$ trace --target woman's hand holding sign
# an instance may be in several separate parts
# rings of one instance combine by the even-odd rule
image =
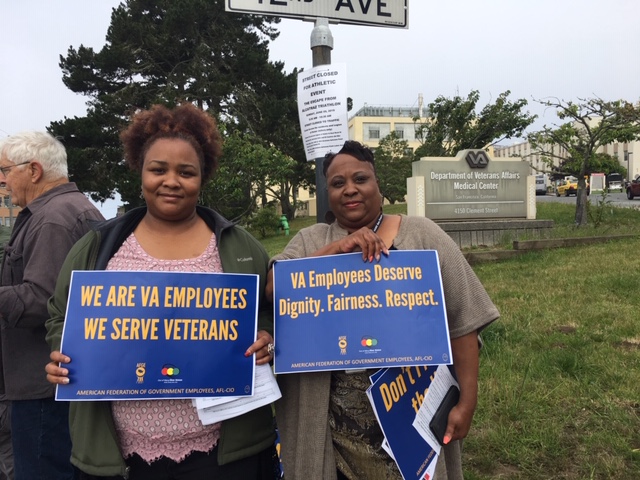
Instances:
[[[51,362],[46,365],[45,370],[47,373],[47,379],[50,383],[57,384],[69,384],[69,373],[68,369],[63,367],[62,364],[67,364],[71,362],[70,358],[59,351],[52,351],[50,355]]]
[[[44,367],[47,374],[47,379],[50,383],[57,384],[69,384],[70,380],[68,376],[70,371],[61,365],[71,363],[71,358],[58,351],[52,351],[50,355],[51,362]],[[256,364],[261,365],[269,363],[273,358],[273,352],[274,348],[273,338],[267,331],[261,330],[257,332],[257,340],[249,347],[245,353],[246,357],[256,354]]]
[[[257,331],[257,340],[249,347],[245,353],[245,357],[248,357],[255,353],[256,355],[256,364],[261,365],[269,363],[273,358],[274,343],[273,338],[269,333],[263,330]]]

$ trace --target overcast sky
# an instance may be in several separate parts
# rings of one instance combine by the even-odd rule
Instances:
[[[426,105],[438,96],[467,95],[471,89],[479,89],[481,107],[505,90],[512,90],[511,99],[524,98],[530,102],[529,111],[541,116],[535,127],[556,122],[553,112],[546,112],[532,100],[556,96],[567,101],[597,96],[609,100],[620,98],[635,102],[640,99],[640,63],[638,59],[640,4],[637,0],[446,0],[409,0],[409,29],[341,25],[330,25],[334,41],[332,63],[344,62],[347,66],[348,94],[354,101],[354,110],[366,105],[415,106],[421,92]],[[81,43],[99,50],[104,43],[112,8],[119,4],[119,0],[0,0],[0,138],[24,130],[43,130],[53,121],[84,114],[86,99],[67,90],[62,83],[58,57],[71,46],[77,48]],[[278,25],[282,35],[271,45],[271,59],[284,61],[286,70],[312,67],[309,40],[314,23],[285,19]]]

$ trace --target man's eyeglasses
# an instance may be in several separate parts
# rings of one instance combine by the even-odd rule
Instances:
[[[32,162],[28,161],[26,162],[24,162],[8,166],[4,167],[0,167],[0,172],[5,176],[7,176],[9,170],[15,167],[28,164]]]

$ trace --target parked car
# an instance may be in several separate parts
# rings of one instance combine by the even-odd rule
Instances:
[[[578,187],[578,179],[574,177],[570,177],[565,179],[561,184],[557,186],[556,191],[556,196],[560,196],[565,195],[563,196],[577,195]]]
[[[625,184],[624,179],[621,174],[617,173],[612,173],[606,176],[606,180],[607,188],[610,192],[619,190],[621,192],[625,191]]]
[[[637,175],[635,179],[630,182],[627,183],[626,189],[627,197],[629,200],[633,200],[635,196],[636,197],[640,197],[640,175]]]
[[[546,195],[547,191],[546,180],[546,175],[544,174],[536,174],[535,176],[536,190],[536,195]]]

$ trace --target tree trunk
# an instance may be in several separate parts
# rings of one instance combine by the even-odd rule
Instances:
[[[587,196],[586,181],[582,175],[578,182],[578,189],[577,193],[576,206],[575,223],[578,227],[582,226],[587,225],[588,221],[587,208]]]
[[[294,207],[290,201],[288,195],[282,195],[280,199],[281,205],[282,214],[286,216],[288,220],[290,220],[294,218]]]

